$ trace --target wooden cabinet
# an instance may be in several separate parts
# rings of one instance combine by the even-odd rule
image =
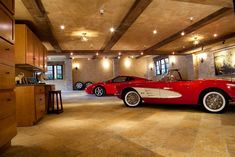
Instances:
[[[36,86],[32,85],[33,86],[20,86],[16,87],[16,116],[17,126],[31,126],[35,124],[42,118],[45,113],[45,86],[41,85]]]
[[[10,0],[0,0],[0,56],[0,151],[5,149],[10,146],[11,140],[16,134],[16,127],[15,112],[16,114],[15,105],[15,94],[14,90],[15,84],[15,75],[14,52],[14,20],[13,16],[14,10],[14,1]]]
[[[45,49],[46,49],[41,42],[37,37],[26,25],[22,24],[17,24],[15,28],[16,29],[15,42],[15,61],[17,65],[27,65],[31,66],[40,70],[44,70],[44,59]]]
[[[0,27],[0,37],[6,40],[11,43],[14,43],[14,20],[13,15],[10,14],[3,6],[4,5],[0,5],[0,25],[5,27]]]
[[[6,8],[7,9],[13,14],[14,14],[15,6],[14,8],[15,4],[14,0],[0,0],[0,4],[1,2]]]

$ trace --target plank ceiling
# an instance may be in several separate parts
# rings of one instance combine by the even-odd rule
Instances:
[[[112,27],[117,28],[130,10],[135,2],[135,0],[41,0],[43,6],[50,21],[52,31],[62,50],[67,50],[71,51],[78,50],[99,50],[109,41],[113,34],[108,30]],[[210,1],[190,0],[153,0],[142,13],[123,35],[112,48],[112,50],[136,50],[138,51],[146,49],[179,31],[182,30],[224,7],[232,7],[232,0],[221,0],[215,3]],[[191,47],[192,45],[192,38],[196,35],[202,38],[199,42],[202,42],[213,39],[213,34],[217,33],[218,37],[224,35],[235,32],[235,17],[232,11],[230,14],[199,29],[155,50],[158,52],[170,53]],[[25,7],[21,0],[16,0],[16,21],[19,20],[30,21],[31,23],[35,23],[34,19]],[[81,41],[81,37],[82,33],[86,33],[88,40],[87,42]],[[46,43],[48,51],[53,49],[50,44]],[[65,25],[65,29],[61,31],[60,26],[61,24]],[[104,9],[104,15],[99,14],[100,9]],[[153,29],[157,29],[157,34],[153,34]],[[188,19],[193,16],[193,21]]]

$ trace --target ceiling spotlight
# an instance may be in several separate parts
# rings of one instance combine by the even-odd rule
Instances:
[[[116,58],[120,59],[122,57],[119,56]]]
[[[111,34],[112,33],[116,30],[112,27],[110,29]]]
[[[197,40],[193,41],[194,46],[195,45],[198,45],[200,43],[199,40]]]
[[[131,58],[133,59],[134,57],[132,54]]]
[[[172,54],[174,55],[175,53],[173,50]]]
[[[153,30],[153,34],[157,34],[157,30],[155,30],[157,29]]]
[[[71,52],[70,54],[72,57],[73,53],[73,52]]]
[[[65,26],[64,25],[60,25],[60,29],[63,30],[65,29]]]
[[[100,54],[97,52],[96,55],[97,56]]]
[[[102,15],[104,14],[104,9],[100,9],[99,11],[101,16]]]
[[[185,34],[184,30],[182,33],[181,31],[181,36],[184,36]]]
[[[85,32],[83,34],[82,32],[81,41],[85,42],[89,40],[88,39],[86,35],[88,34]]]
[[[74,59],[74,57],[71,58]]]
[[[216,34],[212,35],[216,38],[218,35],[219,34]]]
[[[121,53],[120,51],[118,54],[119,56],[123,54]]]
[[[89,57],[88,60],[91,60]]]
[[[142,55],[145,53],[143,52],[139,53]]]
[[[189,20],[192,22],[194,19],[194,17],[189,17]]]

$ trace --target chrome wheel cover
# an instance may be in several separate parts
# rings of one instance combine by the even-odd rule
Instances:
[[[136,106],[140,103],[141,99],[139,95],[136,91],[129,91],[125,96],[125,101],[127,105],[132,107]]]
[[[83,84],[81,83],[77,83],[76,86],[77,89],[81,89],[83,86]]]
[[[95,95],[98,96],[102,96],[104,93],[104,91],[102,87],[96,87],[95,90]]]
[[[203,104],[205,108],[209,111],[214,112],[218,112],[222,110],[223,110],[224,106],[225,108],[226,102],[226,101],[224,97],[221,93],[217,92],[210,92],[206,94],[203,98]]]

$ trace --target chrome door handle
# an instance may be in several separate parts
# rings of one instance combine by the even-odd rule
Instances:
[[[173,88],[167,87],[162,88],[168,90]]]

